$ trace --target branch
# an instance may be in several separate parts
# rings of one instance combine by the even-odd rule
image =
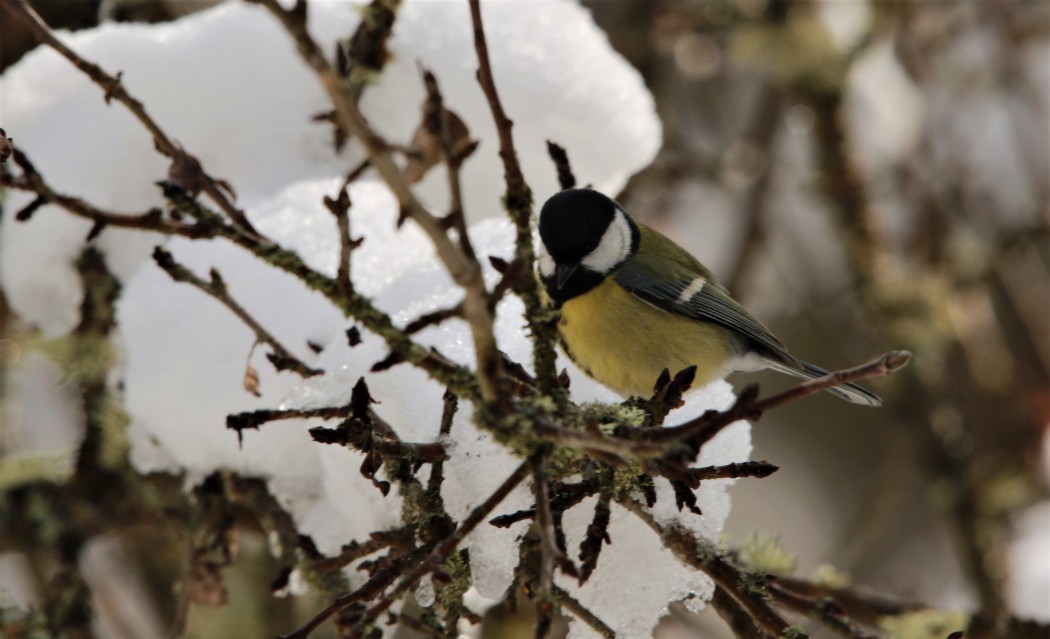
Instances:
[[[721,588],[727,592],[747,613],[757,625],[776,637],[780,637],[791,624],[770,604],[765,595],[752,577],[737,567],[709,543],[698,538],[691,532],[678,526],[664,526],[656,521],[648,510],[628,497],[617,501],[638,517],[660,536],[664,546],[673,552],[679,560],[704,572]]]
[[[493,328],[493,315],[487,304],[488,297],[480,264],[449,239],[442,221],[427,210],[416,197],[393,159],[392,148],[371,126],[360,111],[355,92],[349,82],[344,80],[330,64],[307,29],[305,11],[284,10],[277,0],[250,0],[266,7],[282,24],[294,40],[302,58],[317,74],[334,105],[338,122],[365,147],[372,167],[377,171],[398,200],[402,211],[419,224],[434,245],[438,256],[457,285],[464,289],[464,317],[470,325],[478,367],[477,379],[482,399],[488,403],[496,402],[500,396],[498,392],[500,365]]]
[[[456,117],[444,107],[443,97],[441,93],[435,76],[429,70],[423,69],[423,77],[428,99],[425,103],[424,126],[434,129],[446,164],[450,199],[449,210],[447,218],[458,233],[460,247],[465,255],[472,260],[477,260],[466,226],[463,204],[460,171],[463,161],[477,148],[477,141],[469,142],[465,134],[463,140],[454,140],[452,121]]]
[[[178,263],[170,252],[158,246],[154,248],[153,258],[157,265],[176,281],[190,284],[217,300],[225,306],[254,332],[257,340],[270,346],[273,352],[267,357],[278,371],[290,370],[305,378],[324,373],[319,369],[315,369],[306,365],[289,351],[236,301],[230,296],[225,283],[216,269],[210,271],[211,282],[206,282],[197,276],[189,269]]]
[[[821,377],[804,382],[783,392],[760,401],[756,404],[756,408],[762,412],[822,391],[850,382],[871,377],[889,375],[903,368],[910,360],[912,356],[911,352],[904,350],[896,350],[887,352],[878,358],[869,362],[852,368],[831,372]]]
[[[194,172],[192,177],[197,180],[204,191],[233,222],[257,238],[261,238],[242,211],[232,204],[221,187],[225,183],[211,177],[199,166],[199,161],[171,139],[146,111],[144,105],[128,93],[121,82],[121,73],[111,76],[99,66],[83,58],[57,38],[47,24],[26,0],[0,0],[0,5],[30,29],[38,41],[50,47],[68,60],[103,90],[107,105],[113,98],[123,104],[153,137],[157,150],[173,160],[173,168],[190,168]]]
[[[364,239],[352,240],[350,233],[350,225],[349,212],[351,204],[348,191],[349,184],[354,173],[352,171],[341,187],[339,193],[335,198],[324,196],[323,203],[336,219],[340,242],[340,254],[337,272],[337,282],[344,291],[348,292],[352,291],[351,270],[351,253]]]
[[[775,579],[767,588],[769,595],[776,601],[792,611],[806,615],[822,623],[841,636],[851,639],[879,639],[876,635],[861,630],[842,610],[836,603],[830,600],[810,598],[779,587]]]
[[[484,502],[476,507],[459,525],[452,534],[443,539],[431,553],[414,558],[412,570],[401,580],[390,594],[370,609],[366,615],[373,620],[387,610],[396,598],[405,593],[426,574],[434,570],[458,545],[467,535],[475,529],[502,500],[524,480],[528,473],[528,462],[523,462],[515,470]],[[359,589],[336,598],[334,602],[302,626],[289,634],[284,635],[279,639],[304,639],[328,619],[355,602],[367,601],[377,596],[393,582],[397,575],[386,573],[379,579],[372,579]]]
[[[472,19],[474,43],[479,65],[477,78],[489,104],[498,134],[500,147],[499,154],[504,167],[506,187],[505,204],[509,215],[516,228],[515,261],[532,266],[535,260],[531,223],[532,194],[524,178],[517,156],[511,131],[513,123],[506,115],[496,89],[483,26],[479,0],[468,0]],[[523,278],[515,289],[524,302],[526,319],[533,339],[533,353],[537,380],[542,393],[563,401],[567,393],[557,384],[556,355],[554,348],[557,338],[556,329],[539,289],[539,280],[531,275]]]
[[[24,172],[18,177],[4,172],[0,174],[0,186],[36,193],[37,197],[33,202],[15,215],[15,220],[23,222],[27,221],[43,203],[56,205],[77,216],[94,222],[92,233],[96,235],[107,226],[151,231],[195,239],[207,239],[216,237],[220,234],[219,229],[207,225],[182,223],[165,217],[161,209],[155,208],[140,214],[119,214],[99,209],[78,198],[64,195],[54,191],[20,148],[14,147],[13,160]]]
[[[253,254],[266,263],[297,278],[306,286],[324,296],[347,316],[355,318],[371,331],[385,340],[389,348],[404,360],[412,363],[443,384],[452,387],[458,394],[470,398],[478,397],[479,389],[473,373],[436,352],[414,342],[401,330],[396,327],[389,315],[375,307],[370,299],[353,291],[343,289],[337,281],[309,267],[295,252],[272,244],[224,222],[218,214],[192,199],[181,187],[169,182],[159,183],[174,210],[194,220],[192,224],[170,221],[159,208],[143,214],[128,216],[101,210],[79,199],[55,193],[24,154],[17,147],[14,151],[15,160],[25,173],[19,178],[0,173],[0,185],[27,190],[75,215],[95,222],[94,233],[108,225],[145,230],[197,239],[223,238]]]
[[[803,382],[782,392],[764,399],[758,400],[754,391],[741,393],[733,407],[727,411],[709,412],[683,424],[663,429],[646,431],[647,439],[654,442],[685,441],[695,444],[701,444],[708,441],[724,427],[741,418],[758,419],[766,411],[845,383],[876,376],[891,374],[906,365],[912,356],[909,351],[890,351],[876,359],[856,367],[831,372],[824,376]]]
[[[553,594],[558,601],[567,610],[605,639],[616,639],[616,632],[595,614],[576,599],[570,593],[555,585],[553,589]]]

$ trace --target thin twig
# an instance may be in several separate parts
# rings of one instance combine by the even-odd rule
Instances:
[[[878,593],[866,592],[857,588],[834,588],[791,577],[778,577],[776,581],[778,587],[814,599],[826,599],[835,602],[846,614],[862,623],[873,626],[878,624],[882,617],[899,615],[923,609],[928,605],[919,602],[894,599]]]
[[[448,217],[459,235],[459,244],[464,253],[472,260],[477,259],[467,230],[463,206],[462,187],[460,176],[460,169],[465,158],[476,147],[476,143],[467,147],[469,150],[465,153],[456,151],[452,133],[451,120],[453,116],[444,106],[444,102],[436,78],[432,72],[424,69],[423,77],[427,95],[426,105],[428,113],[424,113],[424,118],[433,121],[447,169],[447,175],[450,197]]]
[[[818,378],[806,381],[775,395],[757,402],[756,407],[760,412],[765,412],[782,405],[825,390],[850,382],[871,377],[889,375],[904,367],[910,361],[912,354],[905,350],[889,351],[876,359],[855,367],[832,372]]]
[[[732,596],[759,626],[778,637],[791,625],[776,608],[771,605],[764,593],[752,591],[748,584],[747,575],[708,542],[700,540],[690,531],[676,525],[665,526],[659,523],[645,507],[628,497],[617,502],[633,513],[659,535],[665,547],[672,551],[679,560],[704,572],[719,586]]]
[[[549,594],[552,586],[555,561],[555,557],[558,551],[555,539],[553,516],[551,512],[550,503],[549,487],[546,475],[547,469],[547,450],[542,450],[532,459],[533,491],[535,500],[541,552],[539,589],[542,597]]]
[[[746,609],[723,588],[716,585],[712,598],[710,602],[712,606],[729,627],[738,639],[775,639],[775,637],[756,624],[753,618]]]
[[[309,367],[291,353],[242,306],[230,295],[225,284],[220,275],[215,269],[211,269],[211,281],[207,282],[195,275],[192,271],[176,261],[170,252],[158,246],[154,248],[153,257],[158,266],[174,280],[192,285],[220,302],[253,331],[258,341],[270,346],[272,354],[268,357],[278,371],[290,370],[304,377],[309,377],[323,373],[322,370]]]
[[[479,0],[469,0],[475,48],[479,65],[477,77],[488,102],[499,138],[499,154],[503,164],[506,186],[505,205],[516,230],[515,247],[515,260],[522,264],[533,265],[535,261],[531,224],[532,194],[524,178],[516,152],[511,130],[513,123],[506,115],[496,88],[483,25]],[[525,315],[533,341],[533,357],[539,387],[545,394],[563,401],[567,394],[557,383],[556,356],[554,348],[557,339],[556,330],[540,293],[538,279],[524,276],[515,288],[525,305]]]
[[[565,590],[555,585],[553,591],[554,596],[562,606],[577,618],[585,623],[593,630],[606,639],[616,639],[616,632],[593,612],[586,607]]]
[[[336,281],[343,290],[348,292],[352,291],[351,270],[351,256],[352,252],[360,242],[352,239],[350,233],[350,219],[349,215],[351,204],[348,190],[349,176],[347,180],[341,187],[336,197],[324,196],[323,201],[326,208],[333,214],[336,219],[340,242],[340,253]]]
[[[789,610],[806,615],[822,623],[834,632],[849,639],[878,639],[878,637],[861,629],[832,601],[810,598],[789,590],[780,588],[775,580],[767,586],[767,591],[771,598]]]
[[[728,269],[729,276],[725,279],[727,290],[739,295],[762,239],[764,230],[766,202],[772,180],[774,162],[777,149],[777,135],[783,112],[781,91],[768,80],[762,86],[754,101],[753,120],[737,144],[751,144],[761,152],[764,161],[741,199],[738,217],[743,228],[743,236],[735,253],[733,265]]]
[[[487,516],[528,476],[529,462],[522,462],[508,478],[482,503],[477,506],[463,519],[454,532],[443,540],[429,556],[402,579],[397,586],[385,599],[369,609],[368,616],[374,619],[387,610],[398,597],[412,587],[426,574],[438,567],[473,530],[484,521]]]
[[[185,223],[165,217],[162,210],[157,208],[138,214],[120,214],[102,210],[78,198],[62,194],[53,190],[26,155],[20,148],[14,147],[12,159],[22,170],[22,176],[16,176],[5,172],[0,174],[0,186],[36,193],[37,198],[32,205],[34,209],[45,203],[58,206],[77,216],[91,221],[98,227],[103,228],[108,226],[157,232],[168,235],[176,235],[193,239],[205,239],[217,237],[219,233],[218,229],[206,225]],[[26,221],[32,214],[32,210],[24,209],[15,216],[20,221]]]
[[[676,440],[704,443],[723,428],[737,419],[750,415],[755,418],[769,410],[845,383],[876,376],[891,374],[906,365],[912,356],[908,351],[890,351],[876,359],[852,368],[831,372],[821,377],[806,381],[765,399],[745,401],[747,393],[742,393],[734,407],[727,411],[708,413],[679,425],[663,429],[646,431],[646,440],[657,442]]]

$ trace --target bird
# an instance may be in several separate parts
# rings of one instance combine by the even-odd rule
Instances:
[[[537,271],[551,305],[560,311],[557,334],[563,351],[584,373],[622,396],[649,396],[664,369],[672,374],[695,365],[696,388],[734,372],[747,372],[768,368],[807,380],[827,375],[827,371],[791,355],[779,339],[729,295],[702,263],[666,236],[636,221],[615,200],[591,188],[570,188],[552,195],[541,208],[538,224],[540,244],[537,254]],[[881,406],[881,398],[855,384],[847,383],[826,390],[840,398],[864,406]]]

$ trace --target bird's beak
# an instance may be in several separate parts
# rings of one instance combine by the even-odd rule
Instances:
[[[556,267],[556,284],[558,289],[562,289],[566,282],[579,266],[579,264],[558,264]]]

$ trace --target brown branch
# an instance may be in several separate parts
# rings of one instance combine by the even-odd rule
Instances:
[[[325,419],[346,418],[350,412],[350,405],[312,408],[276,409],[261,409],[227,415],[225,427],[240,432],[247,429],[258,429],[263,423],[288,419],[305,419],[316,418]]]
[[[452,120],[455,116],[444,107],[443,97],[441,93],[435,76],[429,70],[423,69],[423,79],[427,94],[425,109],[424,120],[431,122],[438,139],[447,169],[447,177],[450,196],[450,202],[447,218],[458,233],[460,247],[465,255],[472,260],[478,260],[470,240],[464,215],[460,170],[463,162],[476,147],[477,143],[468,143],[463,150],[457,150],[457,141],[453,139]]]
[[[158,246],[154,249],[153,258],[157,265],[176,281],[190,284],[220,302],[253,331],[258,341],[269,345],[273,352],[267,357],[278,371],[290,370],[304,377],[310,377],[324,372],[319,369],[315,369],[306,365],[289,351],[229,294],[226,286],[219,273],[213,268],[210,273],[212,281],[206,282],[197,276],[189,269],[178,263],[170,252]]]
[[[758,402],[755,407],[762,412],[822,391],[850,382],[871,377],[889,375],[903,368],[910,361],[912,354],[905,350],[896,350],[887,352],[878,358],[869,362],[852,368],[831,372],[821,377],[803,382],[792,388]]]
[[[782,117],[782,93],[769,82],[765,82],[754,101],[754,112],[752,121],[738,143],[752,144],[763,153],[764,163],[743,195],[737,216],[743,229],[743,236],[736,252],[733,265],[728,269],[729,276],[725,280],[727,290],[739,295],[762,239],[764,230],[764,217],[766,202],[773,173],[772,167],[777,149],[777,133]]]
[[[395,599],[402,595],[425,575],[437,568],[469,533],[475,529],[502,500],[524,480],[528,473],[529,465],[523,461],[515,470],[487,499],[472,510],[453,532],[442,540],[431,553],[413,558],[413,568],[397,585],[391,593],[367,612],[368,618],[375,619],[389,608]],[[377,596],[396,579],[397,574],[384,574],[381,579],[373,578],[359,589],[336,598],[330,605],[318,613],[305,624],[291,633],[284,635],[280,639],[305,639],[323,623],[337,613],[352,604],[361,601],[368,601]]]
[[[553,586],[553,595],[561,605],[578,619],[586,624],[597,633],[606,639],[616,639],[616,632],[593,612],[586,607],[569,593],[558,586]]]
[[[640,504],[628,497],[617,501],[634,514],[659,535],[665,547],[673,552],[680,561],[701,570],[730,595],[747,613],[759,627],[763,628],[774,636],[779,637],[791,624],[770,604],[760,586],[755,584],[753,577],[736,566],[711,544],[698,538],[691,532],[677,525],[664,526],[657,522],[650,512]]]
[[[13,150],[13,161],[22,169],[23,174],[17,177],[7,173],[0,173],[0,186],[36,193],[37,197],[31,204],[16,215],[18,221],[26,221],[41,204],[51,204],[56,205],[77,216],[92,221],[99,228],[109,226],[158,232],[167,235],[176,235],[193,239],[205,239],[217,237],[220,233],[219,229],[207,225],[183,223],[166,218],[160,208],[155,208],[141,214],[120,214],[102,210],[78,198],[61,194],[53,190],[21,149],[16,146]]]
[[[572,171],[566,150],[562,147],[551,140],[547,140],[547,147],[548,153],[556,168],[559,184],[562,190],[570,189],[576,187],[576,179]]]
[[[115,77],[109,74],[96,64],[86,60],[58,39],[47,24],[26,0],[0,0],[0,5],[30,29],[38,41],[50,47],[68,60],[103,90],[107,104],[114,99],[124,105],[132,114],[152,135],[157,149],[179,166],[193,165],[197,171],[194,176],[200,180],[203,190],[233,222],[257,238],[261,238],[242,211],[229,200],[221,185],[222,181],[213,178],[201,169],[197,160],[171,139],[146,111],[144,105],[127,92],[122,83],[120,72]]]
[[[882,617],[899,615],[927,608],[927,605],[920,602],[897,600],[878,593],[868,592],[855,588],[835,588],[824,586],[796,578],[777,576],[776,583],[779,588],[813,599],[824,599],[832,601],[851,617],[869,626],[876,626]]]
[[[707,413],[683,424],[663,429],[645,431],[648,441],[663,442],[675,440],[701,444],[707,441],[723,428],[738,419],[747,417],[756,419],[769,410],[845,383],[876,376],[891,374],[906,365],[912,356],[909,351],[890,351],[874,360],[852,368],[831,372],[824,376],[803,382],[780,393],[760,400],[752,396],[748,400],[748,392],[742,393],[732,408],[727,411]]]
[[[340,253],[336,281],[343,290],[348,292],[352,290],[351,271],[351,253],[363,240],[352,240],[350,233],[350,224],[349,213],[351,205],[349,197],[348,187],[350,180],[350,175],[347,179],[343,184],[338,194],[335,198],[324,196],[323,203],[336,219],[340,242]]]
[[[79,199],[55,193],[20,150],[16,148],[14,152],[16,162],[23,168],[24,175],[17,178],[0,173],[0,185],[31,191],[76,216],[94,221],[95,225],[133,228],[195,239],[223,238],[253,254],[268,264],[297,278],[309,288],[322,294],[348,317],[353,317],[386,341],[391,350],[428,373],[434,379],[453,388],[458,394],[472,398],[479,396],[479,388],[472,372],[439,354],[414,342],[402,331],[395,327],[390,316],[376,308],[370,299],[355,292],[342,289],[336,280],[310,268],[295,252],[272,244],[224,222],[222,217],[193,199],[180,186],[167,182],[159,183],[174,210],[194,220],[192,224],[171,221],[158,209],[139,215],[123,215],[99,209]]]
[[[434,245],[438,256],[457,285],[464,289],[464,317],[470,325],[478,367],[477,379],[482,399],[490,404],[501,398],[498,390],[501,364],[496,345],[493,325],[494,317],[487,304],[488,297],[480,264],[469,256],[450,239],[441,220],[428,211],[415,196],[393,159],[392,148],[371,126],[360,111],[356,95],[349,83],[332,67],[307,29],[305,13],[284,10],[277,0],[250,0],[266,7],[283,25],[295,42],[302,58],[318,76],[334,105],[338,122],[365,147],[371,164],[394,194],[402,210],[422,228]]]
[[[496,88],[483,26],[479,0],[469,0],[475,48],[479,66],[476,76],[488,102],[499,138],[499,154],[503,164],[506,186],[505,205],[516,230],[515,247],[515,261],[532,266],[535,261],[531,224],[532,194],[524,178],[515,148],[511,130],[513,123],[506,115]],[[524,302],[526,320],[533,339],[533,356],[539,388],[547,395],[561,401],[566,398],[566,393],[557,382],[556,357],[554,346],[557,340],[556,329],[540,293],[538,278],[522,277],[520,283],[515,289]]]
[[[552,512],[548,477],[549,455],[550,451],[548,446],[544,446],[529,460],[532,469],[537,529],[540,543],[539,581],[536,595],[537,617],[535,633],[536,639],[542,639],[549,635],[557,610],[556,605],[558,601],[553,595],[555,565],[559,566],[566,574],[578,577],[578,572],[572,562],[566,557],[558,543],[555,518]]]
[[[810,598],[780,587],[775,580],[768,586],[767,591],[772,599],[792,611],[806,615],[822,623],[837,634],[850,639],[878,639],[878,637],[859,628],[855,624],[841,609],[834,601]]]
[[[724,589],[716,584],[713,596],[710,602],[712,606],[733,632],[734,636],[740,639],[775,639],[775,637],[756,624],[753,618],[745,608]]]

